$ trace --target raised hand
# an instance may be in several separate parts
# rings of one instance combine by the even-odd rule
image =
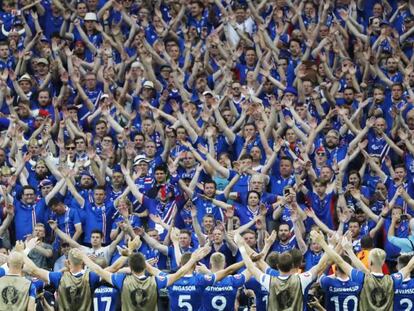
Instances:
[[[211,252],[211,247],[209,246],[205,246],[203,247],[198,249],[193,253],[191,257],[197,262],[204,258],[206,256]]]
[[[51,229],[54,231],[58,228],[57,222],[54,220],[48,220],[48,223]]]
[[[271,234],[271,235],[268,236],[265,240],[265,244],[268,245],[273,245],[276,240],[277,236],[277,234],[275,230],[273,230]]]
[[[324,236],[320,233],[315,230],[312,230],[310,234],[310,236],[312,240],[313,241],[317,243],[320,243],[324,241]]]

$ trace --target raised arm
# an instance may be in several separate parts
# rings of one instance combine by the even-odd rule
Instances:
[[[32,260],[31,261],[25,253],[22,253],[24,258],[24,262],[25,266],[24,267],[27,272],[28,273],[42,280],[47,283],[49,283],[49,271],[40,268],[35,265]]]
[[[410,276],[411,272],[414,268],[414,256],[413,256],[405,267],[402,268],[399,272],[403,275],[403,279],[404,279]]]
[[[197,213],[197,209],[195,205],[192,205],[191,209],[192,223],[193,228],[196,235],[198,239],[200,245],[203,246],[206,244],[206,238],[202,231],[202,229],[198,221]]]
[[[234,132],[228,127],[225,121],[221,115],[221,113],[218,107],[214,109],[214,114],[216,118],[217,122],[217,124],[220,129],[226,137],[229,143],[232,144],[233,144],[236,138],[236,136]]]
[[[131,192],[138,201],[141,205],[142,204],[144,199],[144,195],[140,192],[138,188],[132,179],[128,170],[124,165],[121,165],[121,170],[124,175],[125,179],[126,182]]]
[[[235,235],[237,245],[241,245],[239,249],[240,253],[242,257],[247,270],[251,273],[250,274],[254,276],[256,280],[260,282],[261,279],[264,274],[253,262],[247,253],[246,246],[244,239],[239,235]]]
[[[398,156],[402,157],[404,155],[404,151],[396,145],[394,141],[388,137],[388,135],[384,133],[382,133],[382,136],[390,147],[398,154]]]
[[[53,220],[49,220],[48,223],[51,228],[59,238],[66,242],[73,248],[83,248],[83,246],[78,243],[74,240],[68,235],[61,231],[58,227],[57,222]]]
[[[308,249],[307,245],[304,240],[303,238],[303,234],[299,228],[301,224],[303,227],[303,223],[302,221],[298,215],[297,212],[292,212],[295,210],[292,210],[291,215],[291,219],[293,223],[294,235],[295,233],[296,240],[298,244],[299,249],[303,255],[304,254],[305,254]],[[300,225],[299,222],[302,222]]]
[[[175,273],[168,276],[168,279],[167,286],[171,285],[186,274],[191,268],[194,265],[199,261],[210,253],[211,249],[209,246],[198,249],[193,254],[192,252],[191,259]]]
[[[85,200],[79,193],[76,189],[71,180],[68,176],[64,176],[65,181],[68,189],[72,194],[75,199],[81,207],[82,208],[83,208],[85,204]]]
[[[162,253],[162,254],[167,255],[168,253],[168,247],[162,244],[156,240],[154,239],[144,232],[142,236],[141,237],[150,247],[156,249]]]
[[[82,259],[85,264],[89,269],[97,274],[104,280],[108,283],[112,285],[113,285],[112,280],[112,273],[107,270],[104,269],[94,262],[84,253],[77,249],[75,250],[74,251],[74,256],[80,259]]]
[[[353,267],[346,262],[345,262],[339,254],[328,245],[324,239],[324,236],[316,231],[311,231],[311,236],[312,240],[319,244],[323,248],[325,252],[335,263],[339,265],[342,270],[349,276],[351,275],[352,268]]]
[[[349,258],[351,259],[353,266],[359,270],[363,271],[364,273],[368,273],[370,272],[368,268],[365,267],[365,266],[359,259],[355,254],[353,249],[352,242],[345,237],[343,237],[342,246]]]
[[[306,210],[305,208],[305,212],[307,216],[307,217],[311,218],[320,229],[324,232],[331,235],[335,234],[335,231],[332,230],[316,216],[315,212],[311,208],[307,208]]]

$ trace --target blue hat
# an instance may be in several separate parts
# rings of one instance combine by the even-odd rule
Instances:
[[[49,43],[50,42],[48,38],[44,35],[40,38],[40,41],[47,42]]]
[[[83,170],[80,174],[81,178],[83,176],[87,176],[93,179],[93,178],[89,171],[84,170],[84,172]]]
[[[380,27],[385,26],[390,26],[390,23],[388,21],[384,20],[380,22]]]
[[[293,87],[289,86],[287,86],[284,91],[284,94],[290,93],[296,96],[298,96],[297,89]]]
[[[287,34],[282,34],[279,39],[283,44],[288,45],[290,40],[290,36]]]
[[[46,186],[53,186],[53,182],[49,179],[42,179],[44,180],[40,181],[39,186],[38,184],[39,189]]]
[[[336,105],[341,106],[345,105],[345,101],[344,98],[336,98]]]

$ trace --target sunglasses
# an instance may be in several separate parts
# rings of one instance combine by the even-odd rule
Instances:
[[[66,147],[66,150],[75,150],[75,147]]]

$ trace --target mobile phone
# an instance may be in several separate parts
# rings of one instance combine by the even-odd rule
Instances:
[[[408,218],[409,218],[407,214],[402,214],[400,218],[401,222],[403,220],[408,220]]]
[[[288,196],[290,194],[290,190],[287,188],[288,189],[284,189],[283,194],[284,192],[284,196]]]

